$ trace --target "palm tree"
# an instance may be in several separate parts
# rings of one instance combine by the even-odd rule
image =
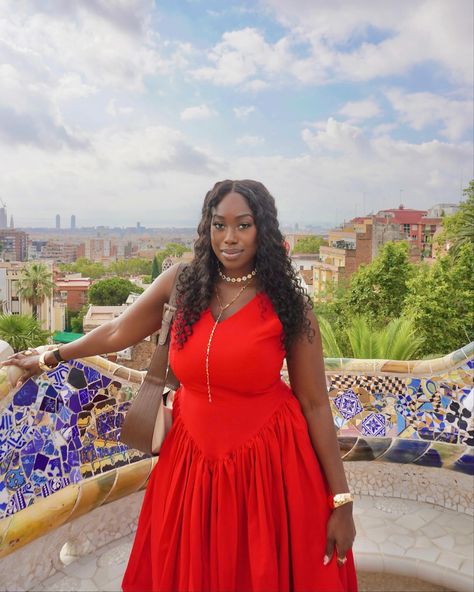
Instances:
[[[19,281],[18,293],[29,302],[32,307],[34,320],[38,318],[38,307],[44,302],[45,298],[50,296],[53,292],[54,284],[51,278],[51,273],[47,266],[41,263],[34,263],[25,268]]]
[[[345,357],[343,352],[341,348],[338,343],[336,336],[332,327],[328,320],[322,316],[318,316],[318,321],[322,342],[323,350],[326,357],[340,358]]]
[[[31,347],[35,347],[46,344],[51,334],[47,331],[43,330],[37,320],[30,316],[24,315],[0,314],[0,339],[6,341],[13,348],[15,352],[23,350]]]
[[[449,252],[456,260],[459,255],[461,249],[464,244],[469,244],[474,245],[474,200],[471,198],[470,204],[465,209],[463,218],[461,221],[452,238],[452,243]]]
[[[464,245],[469,244],[474,246],[474,180],[471,180],[468,186],[463,192],[466,197],[465,201],[460,203],[458,211],[454,214],[443,218],[443,231],[438,239],[442,245],[447,240],[452,244],[449,248],[449,253],[454,260],[457,260]]]
[[[415,329],[411,320],[404,318],[393,319],[386,326],[376,330],[364,316],[354,317],[349,327],[344,330],[350,344],[348,349],[339,345],[337,337],[328,321],[322,317],[318,318],[321,334],[324,354],[328,357],[352,357],[360,359],[381,359],[404,360],[414,359],[420,351],[423,341],[422,337],[416,336]]]

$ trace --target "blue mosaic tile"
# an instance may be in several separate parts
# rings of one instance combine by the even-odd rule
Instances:
[[[38,385],[34,381],[30,379],[18,390],[15,394],[13,398],[13,405],[18,406],[32,406],[36,399],[38,392]]]
[[[23,486],[26,482],[26,478],[22,468],[18,467],[14,467],[9,469],[5,475],[4,481],[7,489],[12,490],[16,490]]]
[[[454,462],[452,467],[461,472],[466,474],[473,475],[474,473],[474,452],[469,452],[460,457],[458,460]]]
[[[21,456],[21,461],[23,468],[24,472],[27,478],[29,478],[33,470],[35,461],[35,455],[29,454]]]
[[[47,466],[47,470],[46,472],[49,477],[58,477],[62,475],[61,459],[57,458],[50,458],[50,459]]]
[[[67,364],[61,364],[49,373],[48,371],[48,376],[54,386],[61,386],[66,380],[67,376],[69,372],[69,368]]]
[[[96,370],[93,368],[86,366],[84,368],[84,374],[86,378],[88,384],[97,381],[101,378],[101,374]]]
[[[400,463],[411,463],[422,455],[427,451],[431,444],[427,442],[419,440],[397,439],[387,451],[380,459],[384,461]]]
[[[34,467],[34,471],[39,470],[43,471],[45,470],[48,463],[48,456],[45,455],[39,452],[36,456]]]
[[[438,451],[432,448],[428,448],[420,457],[412,462],[417,465],[432,467],[437,467],[439,468],[443,466],[442,458]]]
[[[86,389],[81,389],[79,392],[79,399],[81,406],[83,406],[89,403],[91,399],[91,393]]]
[[[335,406],[343,417],[347,419],[351,418],[364,410],[360,402],[359,398],[352,389],[347,391],[336,396],[333,401]]]
[[[56,403],[55,399],[53,399],[47,396],[44,396],[42,400],[40,407],[40,409],[48,413],[55,413],[56,411]]]
[[[365,417],[361,423],[362,429],[362,434],[369,436],[386,436],[386,419],[384,415],[379,413],[370,413]]]
[[[2,436],[0,439],[0,443],[7,440],[7,432],[12,428],[13,422],[13,418],[11,412],[4,412],[0,417],[0,433]]]

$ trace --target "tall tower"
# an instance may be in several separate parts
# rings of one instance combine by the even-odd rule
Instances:
[[[0,198],[0,202],[2,206],[1,208],[0,206],[0,229],[6,229],[7,227],[7,213],[6,204]]]
[[[58,213],[56,216],[56,229],[60,229],[61,225],[60,224],[60,216]]]
[[[75,215],[71,215],[71,221],[70,226],[71,230],[75,230],[76,228],[76,217]]]
[[[11,214],[10,221],[10,229],[13,229],[14,227],[14,220],[12,215]]]

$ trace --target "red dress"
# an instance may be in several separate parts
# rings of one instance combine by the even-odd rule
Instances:
[[[328,516],[327,487],[311,443],[306,422],[297,399],[280,377],[284,353],[280,343],[282,326],[267,295],[260,293],[238,311],[218,324],[210,347],[209,366],[212,402],[208,400],[205,366],[206,349],[214,321],[209,309],[203,313],[182,349],[178,349],[172,337],[169,361],[181,383],[173,402],[173,425],[163,444],[159,461],[150,476],[129,561],[122,585],[125,592],[281,592],[356,592],[357,586],[352,553],[342,568],[337,567],[335,552],[328,566],[323,566]]]

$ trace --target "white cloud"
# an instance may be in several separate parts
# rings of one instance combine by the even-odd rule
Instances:
[[[74,150],[88,148],[88,139],[79,131],[66,124],[52,97],[48,95],[47,86],[28,72],[22,72],[10,64],[3,64],[0,68],[0,142],[10,147],[25,145],[33,146],[37,149],[51,150],[55,151],[65,148]]]
[[[473,105],[471,100],[452,99],[427,92],[407,93],[399,89],[391,89],[385,93],[394,108],[399,114],[401,122],[405,123],[417,130],[421,130],[429,126],[436,126],[441,125],[441,134],[451,140],[461,139],[465,133],[472,129],[473,121]]]
[[[245,85],[252,90],[260,90],[266,86],[266,81],[260,79],[260,72],[270,77],[283,71],[288,61],[287,41],[283,39],[274,44],[270,44],[266,42],[261,32],[254,28],[247,28],[240,30],[223,33],[222,40],[208,53],[208,60],[215,65],[198,68],[193,71],[194,77],[199,80],[208,80],[218,85],[224,86]]]
[[[474,67],[472,47],[472,0],[458,0],[455,9],[446,0],[416,0],[404,3],[373,2],[373,0],[358,0],[357,4],[339,0],[262,0],[262,4],[271,9],[287,29],[287,33],[274,43],[268,42],[260,31],[250,27],[224,33],[221,40],[207,55],[210,64],[194,69],[193,74],[198,80],[207,80],[222,86],[252,86],[252,81],[259,80],[261,84],[274,82],[278,74],[278,84],[295,80],[303,84],[322,84],[341,80],[360,81],[407,73],[415,66],[424,63],[437,63],[448,77],[470,88],[472,84]],[[368,35],[369,29],[380,33],[381,41],[372,42]]]
[[[414,0],[404,3],[330,0],[267,0],[287,30],[276,40],[255,28],[227,31],[216,45],[204,53],[185,40],[167,41],[158,35],[154,0],[45,0],[4,0],[0,5],[0,160],[2,164],[2,192],[18,225],[24,216],[47,216],[50,222],[56,213],[76,213],[81,224],[128,224],[136,218],[147,224],[196,224],[204,194],[218,178],[260,178],[274,192],[282,219],[311,223],[352,217],[355,203],[364,192],[375,209],[397,205],[401,187],[407,207],[427,207],[436,202],[459,199],[460,182],[467,183],[472,171],[472,145],[461,142],[471,123],[469,106],[471,65],[470,3],[459,0],[455,11],[449,2]],[[237,100],[234,91],[256,92],[289,84],[296,94],[301,86],[366,80],[409,72],[415,66],[429,62],[441,87],[448,89],[447,78],[458,90],[444,90],[444,96],[391,88],[385,80],[382,93],[372,83],[366,101],[335,102],[336,118],[305,125],[301,133],[304,144],[299,157],[278,155],[278,141],[289,154],[296,138],[288,136],[296,111],[275,110],[255,97]],[[211,105],[222,105],[220,116],[230,115],[229,127],[238,129],[236,141],[228,143],[228,135],[211,130],[197,143],[185,134],[162,124],[180,114],[180,96],[196,97],[182,113],[182,120],[205,119],[218,114],[204,103],[201,81],[226,87]],[[446,141],[433,140],[418,144],[389,137],[396,127],[402,137],[405,124],[419,130],[440,129]],[[250,120],[258,107],[258,116],[271,125],[273,112],[283,119],[270,144],[241,122]],[[361,123],[378,116],[388,100],[398,115],[398,121],[374,120],[377,126],[368,134]],[[381,41],[371,43],[367,31],[375,30]],[[322,117],[316,93],[314,117]],[[39,195],[44,213],[34,214]],[[184,70],[192,73],[183,83],[180,77]],[[308,109],[300,117],[309,118]]]
[[[255,112],[255,107],[253,106],[241,106],[239,107],[235,107],[233,108],[233,112],[236,118],[243,121],[247,119],[251,114]]]
[[[265,142],[264,138],[260,136],[250,135],[245,135],[237,138],[236,141],[237,144],[252,147],[263,145]]]
[[[389,135],[390,133],[391,132],[398,128],[398,124],[394,123],[384,123],[377,126],[373,129],[373,134],[377,136],[385,135]]]
[[[54,86],[64,75],[77,75],[83,84],[98,88],[111,87],[133,90],[143,90],[145,77],[170,71],[174,64],[172,60],[162,57],[159,50],[158,40],[150,25],[149,19],[153,5],[147,0],[133,0],[127,4],[122,2],[107,3],[100,0],[85,0],[75,3],[66,3],[54,0],[43,5],[31,1],[22,3],[11,0],[4,0],[0,6],[0,39],[7,40],[0,49],[0,54],[16,52],[24,61],[43,71],[44,79]]]
[[[418,208],[427,208],[439,201],[458,201],[460,197],[460,180],[463,175],[465,186],[472,171],[472,147],[469,143],[458,144],[444,143],[435,140],[418,144],[394,140],[388,137],[367,138],[362,129],[329,119],[323,131],[318,124],[315,130],[307,129],[305,137],[311,152],[296,158],[285,158],[281,156],[240,158],[234,164],[234,176],[261,179],[275,195],[281,219],[315,224],[323,220],[336,222],[353,217],[355,213],[362,214],[362,206],[365,201],[365,213],[399,205],[399,188],[404,189],[404,202],[407,207]]]
[[[189,107],[183,110],[180,115],[181,120],[185,121],[198,120],[203,120],[208,119],[216,115],[216,112],[204,104],[197,106]]]
[[[374,99],[366,99],[361,101],[347,102],[339,111],[339,113],[349,118],[354,122],[379,116],[382,113],[379,106]]]
[[[221,158],[209,153],[205,148],[193,144],[180,132],[164,126],[152,125],[129,129],[105,128],[89,137],[91,150],[75,152],[65,150],[51,154],[25,144],[13,150],[0,142],[0,157],[4,171],[2,175],[2,191],[18,226],[22,224],[46,224],[59,212],[77,213],[80,224],[129,224],[137,219],[149,225],[165,225],[169,223],[183,223],[187,217],[197,218],[201,204],[195,196],[203,196],[212,183],[225,169]],[[32,207],[41,196],[41,212]]]
[[[112,98],[107,105],[106,112],[113,117],[118,117],[122,115],[128,115],[134,112],[133,107],[121,106],[117,105],[117,100],[114,98]]]
[[[60,77],[53,92],[54,99],[58,101],[67,101],[82,98],[93,95],[97,93],[97,88],[93,86],[84,83],[81,76],[76,73],[68,73]]]
[[[361,129],[346,122],[340,122],[330,117],[323,128],[320,123],[315,124],[316,132],[306,127],[302,132],[302,139],[308,146],[312,150],[316,152],[326,152],[347,153],[361,152],[366,150],[368,146],[367,141]]]

